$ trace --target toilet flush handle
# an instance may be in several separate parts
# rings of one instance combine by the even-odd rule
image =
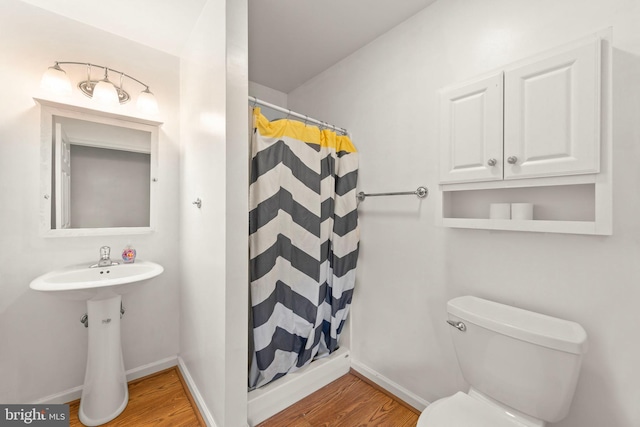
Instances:
[[[463,332],[466,331],[466,326],[462,321],[458,322],[451,320],[447,320],[447,323],[452,326]]]

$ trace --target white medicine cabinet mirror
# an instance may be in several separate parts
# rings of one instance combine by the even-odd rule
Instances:
[[[152,232],[155,228],[155,210],[157,179],[157,163],[158,123],[41,100],[37,100],[41,106],[41,228],[46,237],[140,234]]]

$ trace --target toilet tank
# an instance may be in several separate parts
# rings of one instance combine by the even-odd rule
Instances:
[[[450,300],[447,305],[450,322],[463,322],[465,327],[450,328],[460,368],[465,379],[473,388],[501,403],[533,417],[552,423],[563,419],[567,414],[572,401],[581,366],[582,355],[587,351],[587,336],[585,330],[577,323],[556,318],[471,296],[464,296]]]

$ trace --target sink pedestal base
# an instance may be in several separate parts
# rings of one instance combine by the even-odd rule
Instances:
[[[107,422],[117,417],[125,408],[128,402],[128,389],[124,367],[121,343],[120,322],[121,296],[109,291],[108,294],[101,294],[87,301],[88,327],[88,356],[84,383],[79,410],[79,420],[87,426],[96,426]]]

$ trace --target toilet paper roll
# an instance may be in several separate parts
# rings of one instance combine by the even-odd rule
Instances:
[[[511,219],[511,204],[507,203],[491,203],[490,206],[489,219]]]
[[[511,203],[511,218],[515,220],[533,220],[533,204],[529,203]]]

